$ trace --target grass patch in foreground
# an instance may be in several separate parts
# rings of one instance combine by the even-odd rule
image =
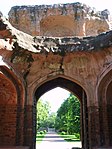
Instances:
[[[68,142],[74,142],[79,141],[81,140],[75,137],[77,136],[73,135],[67,135],[59,134],[60,136],[64,138],[64,140],[66,140]]]
[[[37,144],[41,143],[41,142],[45,136],[47,134],[45,133],[41,133],[43,134],[37,133],[36,138],[36,142]]]

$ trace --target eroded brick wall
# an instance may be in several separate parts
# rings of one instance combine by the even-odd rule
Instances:
[[[0,145],[6,145],[4,146],[9,145],[15,145],[16,135],[16,118],[17,114],[16,116],[17,108],[17,96],[15,88],[11,81],[5,77],[1,72],[0,74]]]

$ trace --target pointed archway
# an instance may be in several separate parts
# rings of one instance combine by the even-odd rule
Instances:
[[[0,146],[18,146],[23,145],[24,141],[23,139],[24,125],[24,92],[23,87],[20,80],[19,79],[12,70],[5,66],[0,66],[0,122]]]
[[[33,140],[35,140],[34,145],[35,148],[36,136],[36,104],[38,100],[42,95],[48,91],[49,91],[54,88],[59,87],[63,88],[71,92],[76,96],[77,96],[80,101],[81,109],[81,136],[82,148],[87,149],[89,148],[88,133],[88,119],[87,102],[87,96],[85,91],[81,86],[74,82],[68,79],[61,77],[57,77],[57,78],[47,81],[39,86],[39,87],[36,88],[34,101],[33,106],[34,106],[33,113]]]
[[[103,74],[100,81],[98,88],[98,94],[99,110],[99,118],[100,134],[100,140],[99,145],[103,147],[112,147],[112,140],[111,142],[112,134],[112,68],[111,70],[110,68],[106,70]]]

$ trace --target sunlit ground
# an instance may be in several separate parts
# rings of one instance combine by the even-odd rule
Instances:
[[[39,145],[37,142],[36,147],[38,149],[45,149],[47,147],[49,149],[54,149],[52,148],[61,149],[71,149],[73,147],[77,147],[81,148],[81,142],[80,141],[68,142],[66,141],[57,134],[55,133],[48,133],[41,143]]]

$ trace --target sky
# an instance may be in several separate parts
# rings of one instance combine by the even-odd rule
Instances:
[[[51,107],[51,111],[49,112],[57,112],[57,111],[63,102],[65,100],[69,97],[70,93],[70,92],[62,88],[58,87],[54,89],[53,89],[50,91],[46,93],[42,96],[41,95],[40,100],[47,101],[50,103]]]
[[[2,2],[0,4],[0,10],[3,14],[4,16],[8,17],[8,12],[10,11],[11,7],[15,6],[28,5],[40,5],[44,4],[51,5],[55,3],[55,4],[66,3],[70,3],[79,2],[84,3],[89,6],[93,8],[93,7],[98,11],[102,11],[100,10],[108,9],[111,13],[112,11],[112,0],[76,0],[78,1],[74,0],[55,0],[57,1],[51,0],[2,0]],[[63,101],[68,97],[70,93],[68,91],[58,87],[59,88],[56,88],[48,92],[42,96],[41,97],[42,100],[46,100],[47,102],[47,99],[50,103],[52,108],[51,107],[51,112],[56,112],[60,106]]]
[[[49,4],[47,5],[51,4],[51,5],[55,3],[55,4],[58,3],[68,3],[79,2],[84,3],[92,7],[97,8],[95,9],[99,11],[102,10],[107,9],[112,12],[111,6],[112,4],[112,0],[76,0],[78,1],[74,0],[55,0],[57,1],[51,0],[3,0],[0,4],[0,10],[3,14],[3,15],[7,17],[8,13],[12,6],[16,6],[27,5],[34,5]]]

